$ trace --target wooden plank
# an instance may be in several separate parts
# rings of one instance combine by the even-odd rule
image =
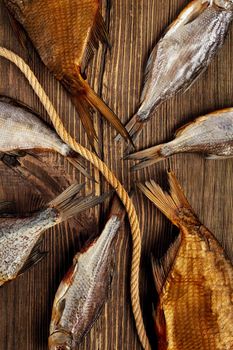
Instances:
[[[71,262],[74,254],[86,241],[102,227],[107,206],[101,209],[95,209],[51,231],[46,236],[42,247],[50,252],[43,261],[15,281],[6,285],[0,289],[0,318],[1,350],[40,350],[47,349],[47,339],[53,298],[60,281]],[[138,1],[126,0],[114,0],[111,5],[103,0],[103,13],[107,19],[112,47],[110,52],[101,47],[88,68],[88,80],[95,89],[121,118],[125,123],[136,110],[139,100],[145,64],[152,46],[158,39],[166,27],[188,1],[174,0],[161,1],[157,0]],[[121,159],[125,144],[116,145],[113,140],[114,133],[111,127],[96,115],[95,122],[101,142],[100,150],[103,158],[129,190],[138,181],[153,178],[162,184],[166,183],[165,169],[169,166],[175,171],[192,205],[203,222],[217,237],[233,261],[232,208],[232,186],[233,160],[209,161],[198,155],[178,155],[165,162],[136,173],[130,173],[130,164]],[[233,49],[233,29],[231,29],[224,47],[207,71],[190,90],[161,106],[157,113],[145,127],[137,143],[139,149],[170,139],[177,127],[199,115],[215,109],[232,105]],[[131,245],[130,232],[127,224],[120,230],[116,251],[116,270],[109,298],[100,317],[79,348],[83,350],[107,349],[141,349],[135,330],[130,304],[129,284],[130,280]],[[155,340],[153,332],[152,303],[156,300],[150,269],[150,253],[161,256],[166,250],[176,231],[170,224],[141,194],[136,194],[134,198],[139,215],[143,235],[142,240],[143,245],[140,282],[142,306],[148,333],[153,344]],[[36,53],[32,50],[32,61],[31,66],[48,93],[69,129],[82,144],[88,145],[86,136],[75,114],[74,109],[62,87],[55,80],[40,61]],[[0,189],[1,199],[16,201],[16,208],[22,212],[41,206],[45,200],[43,196],[34,191],[32,186],[1,164]],[[14,66],[0,59],[0,92],[17,98],[32,106],[48,121],[46,114],[26,81]],[[51,154],[43,159],[51,165],[50,172],[64,188],[68,182],[84,180],[70,165],[59,156]],[[1,2],[0,9],[0,44],[11,49],[27,59],[24,52],[20,47],[9,26],[7,15]],[[100,192],[108,188],[106,182],[101,178],[98,184],[87,183],[87,192],[94,190]]]

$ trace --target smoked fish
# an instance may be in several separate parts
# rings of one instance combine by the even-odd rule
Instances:
[[[93,107],[101,113],[117,130],[125,139],[129,139],[128,133],[118,118],[102,100],[91,88],[84,78],[86,66],[94,53],[94,49],[98,46],[99,41],[108,43],[108,39],[104,21],[100,13],[100,0],[26,0],[3,0],[6,6],[12,16],[11,20],[20,40],[25,43],[25,35],[22,35],[22,26],[31,40],[34,46],[37,50],[43,62],[68,91],[80,117],[89,139],[90,143],[94,148],[94,140],[97,138],[91,117],[91,111]]]
[[[55,296],[52,313],[52,318],[50,326],[49,347],[50,350],[74,350],[89,331],[99,315],[102,307],[107,299],[112,278],[114,254],[114,241],[124,215],[124,211],[116,200],[114,203],[108,220],[100,236],[74,257],[73,265],[67,273],[61,283]]]
[[[158,350],[233,350],[233,266],[215,237],[199,220],[187,200],[178,182],[173,173],[169,172],[170,194],[164,191],[152,180],[143,185],[139,184],[140,189],[152,202],[155,206],[159,208],[172,223],[178,227],[180,231],[179,235],[164,257],[159,261],[152,260],[154,279],[159,298],[155,313],[155,328],[158,338]]]
[[[55,199],[48,203],[47,207],[33,213],[28,214],[24,217],[17,217],[6,215],[1,215],[0,220],[0,286],[9,281],[14,279],[33,265],[42,259],[45,253],[40,251],[39,246],[42,239],[44,231],[74,216],[78,213],[102,202],[106,197],[106,195],[98,197],[90,195],[85,198],[77,197],[77,195],[84,185],[73,184],[69,187]]]
[[[55,131],[50,128],[46,123],[42,121],[34,111],[22,103],[5,96],[0,96],[0,159],[4,162],[6,159],[5,155],[9,156],[12,155],[17,157],[25,154],[23,151],[30,153],[30,151],[50,151],[57,152],[65,157],[79,170],[87,177],[90,178],[90,176],[83,165],[78,154],[73,151],[69,146],[62,141]]]
[[[174,22],[169,27],[152,51],[146,66],[143,90],[141,95],[140,106],[136,113],[127,124],[126,128],[133,140],[134,140],[142,128],[144,123],[148,121],[153,112],[164,102],[178,93],[178,92],[187,90],[206,68],[222,46],[230,25],[233,18],[233,0],[194,0],[189,3]]]
[[[138,164],[133,167],[133,170],[143,169],[143,168],[167,158],[178,153],[197,152],[206,154],[207,159],[224,159],[233,157],[233,108],[222,109],[200,117],[193,121],[183,126],[176,132],[175,139],[169,142],[152,147],[126,156],[126,159],[142,160]]]

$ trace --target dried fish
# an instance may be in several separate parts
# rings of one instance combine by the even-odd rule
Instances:
[[[67,349],[75,349],[92,326],[99,315],[101,309],[107,297],[112,277],[113,263],[113,242],[122,220],[123,212],[119,205],[115,202],[108,220],[99,238],[93,242],[85,249],[76,255],[73,261],[73,265],[67,273],[59,287],[55,297],[52,314],[52,320],[50,325],[49,350]]]
[[[74,104],[85,128],[91,144],[94,148],[94,141],[97,137],[90,114],[92,107],[98,110],[116,129],[125,139],[129,139],[128,133],[118,118],[92,89],[84,79],[84,71],[99,42],[108,43],[108,39],[104,21],[100,13],[100,0],[72,0],[68,1],[64,0],[3,0],[12,15],[22,25],[26,31],[44,63],[55,76],[63,84],[70,94]],[[25,43],[25,36],[22,35],[22,28],[17,27],[17,22],[13,21],[13,27],[16,31],[21,42]]]
[[[181,91],[187,90],[206,68],[211,61],[215,56],[223,44],[230,24],[233,18],[233,0],[195,0],[190,2],[173,23],[169,27],[164,35],[154,48],[150,56],[146,67],[144,85],[141,97],[141,103],[139,109],[125,127],[134,140],[142,128],[144,123],[148,121],[153,111],[157,109],[159,105]]]
[[[180,234],[165,256],[160,262],[152,260],[155,284],[159,295],[159,301],[155,313],[155,326],[159,341],[159,349],[185,350],[190,349],[194,350],[207,349],[215,350],[219,349],[232,350],[233,340],[233,266],[225,254],[219,243],[208,229],[202,225],[184,195],[173,173],[169,173],[170,194],[166,193],[152,180],[143,185],[139,183],[139,188],[180,230]]]
[[[42,259],[45,253],[40,251],[39,246],[43,236],[44,231],[72,217],[78,213],[100,203],[106,198],[106,194],[99,197],[89,195],[85,198],[77,197],[78,192],[83,188],[83,185],[74,184],[49,203],[47,207],[37,212],[29,214],[24,217],[10,217],[1,215],[0,222],[0,286],[9,281],[14,279],[20,274]]]
[[[15,164],[11,163],[12,157],[5,157],[10,155],[18,157],[25,154],[22,151],[30,152],[31,150],[38,151],[55,151],[66,157],[71,163],[87,177],[91,178],[80,160],[79,155],[72,150],[68,145],[64,143],[54,131],[40,119],[36,113],[23,103],[14,100],[8,97],[0,96],[0,154],[0,159],[8,165],[13,166],[19,165],[16,159]]]
[[[133,167],[133,170],[143,169],[143,168],[167,158],[178,153],[197,152],[206,154],[208,159],[224,159],[233,157],[233,108],[227,108],[202,116],[180,128],[176,133],[175,139],[169,142],[162,144],[137,152],[126,157],[126,159],[142,160],[137,165]]]

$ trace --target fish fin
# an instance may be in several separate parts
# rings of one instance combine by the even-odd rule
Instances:
[[[27,33],[23,27],[14,17],[8,9],[6,8],[7,11],[10,24],[10,25],[12,29],[22,48],[26,51],[27,57],[30,61],[30,62],[34,62],[33,61],[30,51],[30,45],[31,41],[28,36]]]
[[[41,196],[42,193],[44,197],[49,199],[53,198],[55,194],[59,193],[61,190],[59,183],[55,181],[54,177],[50,175],[48,171],[51,170],[51,164],[46,172],[46,165],[39,157],[35,157],[34,155],[28,153],[23,157],[18,157],[14,160],[18,163],[12,165],[8,163],[7,165],[24,179],[32,186],[33,190],[37,190]]]
[[[137,114],[135,114],[128,122],[125,127],[129,135],[132,140],[133,143],[135,140],[139,135],[141,131],[143,126],[143,122],[142,122]],[[117,142],[121,140],[121,135],[117,135],[115,139]]]
[[[166,321],[164,312],[161,306],[159,305],[158,305],[155,312],[155,318],[154,316],[155,323],[155,327],[158,339],[158,349],[161,350],[168,350],[167,334],[166,325]]]
[[[167,275],[164,270],[164,266],[152,256],[151,258],[151,262],[153,275],[154,282],[156,289],[157,293],[160,295],[161,292],[167,277]]]
[[[123,125],[120,120],[115,114],[104,102],[94,91],[89,85],[82,77],[80,73],[79,78],[80,84],[82,85],[84,92],[81,96],[80,94],[80,99],[85,99],[85,102],[99,111],[103,116],[121,135],[124,139],[129,141],[132,143],[130,136],[126,129]]]
[[[0,160],[7,166],[13,170],[17,170],[16,169],[20,164],[18,160],[18,155],[13,153],[0,153]]]
[[[89,195],[85,197],[77,197],[77,194],[83,189],[85,184],[80,184],[75,183],[69,187],[56,198],[49,203],[48,206],[57,209],[59,213],[59,222],[64,221],[72,217],[82,211],[86,210],[103,202],[109,195],[109,193],[106,193],[100,196]]]
[[[37,252],[33,252],[33,255],[30,255],[23,267],[20,270],[18,274],[18,276],[23,274],[30,269],[36,264],[40,262],[46,255],[47,257],[48,252],[43,252],[39,250]]]
[[[105,23],[103,18],[99,10],[97,10],[95,22],[94,23],[92,29],[90,33],[89,40],[86,47],[82,61],[81,69],[83,73],[88,64],[88,63],[93,56],[94,54],[94,49],[97,49],[99,45],[99,41],[100,41],[105,44],[109,47],[111,46],[109,40],[107,31]]]
[[[131,168],[133,171],[143,169],[146,167],[165,159],[167,158],[161,154],[161,150],[164,144],[160,144],[150,148],[140,151],[128,155],[123,159],[130,160],[141,160],[140,162]]]
[[[232,158],[232,155],[227,155],[229,156],[225,155],[219,155],[211,154],[207,154],[205,158],[208,160],[213,160],[217,159],[218,160]]]
[[[73,157],[72,155],[68,157],[67,158],[67,159],[73,166],[74,167],[78,170],[87,178],[92,181],[96,183],[98,183],[88,172],[85,167],[84,162],[83,162],[76,153]]]
[[[88,139],[93,149],[95,150],[95,141],[97,141],[98,140],[91,116],[90,106],[87,102],[83,97],[83,95],[78,95],[76,96],[72,96],[71,98],[74,105],[77,111],[88,137]]]
[[[13,202],[5,201],[0,201],[0,212],[1,214],[5,214],[10,212],[11,213],[13,208],[11,208],[15,205],[14,204]]]
[[[18,274],[18,276],[21,275],[27,271],[31,268],[36,264],[42,260],[48,253],[49,252],[43,252],[40,250],[40,246],[43,239],[43,237],[40,237],[36,244],[33,248],[28,258],[23,266],[20,270]]]
[[[28,38],[26,33],[22,26],[19,23],[13,16],[7,8],[6,8],[9,20],[11,27],[17,38],[22,47],[27,51],[28,51],[28,45],[27,47]]]
[[[170,187],[170,194],[162,190],[161,187],[152,180],[146,182],[145,185],[139,183],[138,187],[153,203],[172,223],[180,228],[183,215],[180,216],[180,211],[183,209],[187,209],[190,213],[194,213],[184,194],[173,172],[168,171],[168,175]]]
[[[167,251],[163,257],[159,260],[154,260],[156,259],[152,256],[151,260],[153,276],[156,289],[159,295],[161,294],[164,285],[172,266],[176,257],[179,248],[181,243],[181,235],[178,235],[178,236],[173,243],[172,243]]]

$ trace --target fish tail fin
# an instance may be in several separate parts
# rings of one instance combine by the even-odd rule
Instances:
[[[77,195],[83,188],[85,184],[74,184],[69,187],[56,198],[49,203],[49,207],[54,208],[59,212],[59,217],[58,221],[61,222],[66,220],[81,212],[99,204],[103,202],[109,195],[109,193],[105,193],[104,195],[98,196],[89,195],[85,197],[77,197]]]
[[[140,151],[127,155],[124,159],[129,160],[140,160],[140,162],[134,166],[132,168],[133,171],[139,170],[149,166],[158,162],[162,160],[166,159],[167,156],[162,154],[162,149],[164,145],[165,144],[162,144]]]
[[[139,188],[155,205],[172,223],[178,227],[180,227],[183,219],[183,215],[182,211],[186,209],[190,214],[194,212],[193,211],[184,194],[173,172],[169,171],[168,175],[170,187],[170,194],[162,190],[161,187],[152,180],[146,182],[145,185],[141,184],[137,184]]]
[[[143,126],[143,122],[141,121],[139,116],[136,113],[129,121],[126,125],[125,127],[130,136],[130,138],[132,139],[133,143],[139,135],[141,131]],[[120,141],[121,137],[121,135],[117,135],[115,139],[117,142]]]
[[[88,139],[93,149],[95,150],[95,143],[98,139],[93,123],[90,110],[91,109],[89,104],[85,99],[83,94],[79,94],[75,96],[73,94],[71,98],[71,99],[78,113],[79,118],[80,118],[84,128],[87,134]]]
[[[89,135],[91,133],[91,137],[96,136],[90,114],[90,107],[93,107],[99,111],[103,116],[120,134],[126,141],[130,141],[132,143],[130,136],[126,129],[117,116],[94,91],[86,81],[82,77],[79,73],[79,82],[81,86],[83,93],[76,97],[75,98],[75,107],[78,104],[85,105],[85,112],[80,110],[78,105],[80,116],[84,125]],[[81,116],[81,112],[84,113],[83,117]]]

